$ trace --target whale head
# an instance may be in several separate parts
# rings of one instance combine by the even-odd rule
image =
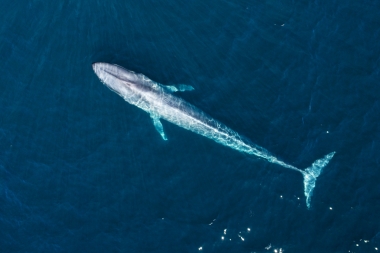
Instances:
[[[103,84],[120,95],[128,95],[131,93],[135,93],[145,89],[143,84],[141,80],[137,74],[132,71],[123,68],[117,65],[101,62],[92,63],[92,67],[95,73]]]
[[[131,71],[125,69],[117,65],[106,63],[101,62],[97,62],[92,64],[92,67],[94,71],[99,78],[101,82],[107,85],[110,81],[113,81],[113,77],[114,78],[118,79],[122,81],[132,82],[136,82],[137,78],[135,73]]]
[[[145,110],[149,110],[151,101],[159,100],[157,99],[152,100],[152,96],[153,97],[159,98],[160,94],[156,90],[158,84],[152,81],[148,78],[141,74],[137,74],[133,72],[116,65],[100,62],[92,63],[92,67],[95,73],[103,84],[116,93],[121,96],[124,100]]]

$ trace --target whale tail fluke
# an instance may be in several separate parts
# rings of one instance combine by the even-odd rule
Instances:
[[[303,175],[304,181],[304,191],[306,199],[306,204],[309,209],[310,207],[311,197],[313,193],[315,186],[317,178],[321,173],[323,168],[326,166],[333,157],[335,153],[336,152],[331,152],[323,157],[323,158],[316,160],[311,166],[307,168],[303,171],[301,171]]]

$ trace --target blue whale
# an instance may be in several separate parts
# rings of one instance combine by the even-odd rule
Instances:
[[[156,129],[163,139],[167,141],[167,138],[160,120],[163,119],[190,131],[199,134],[238,151],[257,156],[277,165],[300,172],[303,176],[304,182],[304,192],[306,199],[306,204],[309,209],[312,194],[315,187],[316,181],[322,170],[334,156],[335,152],[332,152],[317,160],[309,167],[303,170],[299,169],[280,160],[265,149],[251,142],[226,126],[206,114],[194,106],[180,98],[173,95],[173,92],[193,90],[193,87],[187,85],[169,86],[165,86],[151,80],[145,76],[125,69],[120,66],[106,63],[99,62],[92,64],[93,69],[100,81],[130,104],[134,105],[147,112],[150,116]]]

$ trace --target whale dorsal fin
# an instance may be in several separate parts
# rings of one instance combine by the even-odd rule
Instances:
[[[177,85],[163,86],[166,88],[170,91],[172,92],[176,92],[181,91],[179,92],[187,91],[191,91],[195,89],[190,85],[181,84]]]
[[[152,117],[153,123],[157,131],[161,136],[163,140],[168,140],[165,134],[162,123],[160,122],[160,118],[157,116],[153,114],[150,114],[151,119]]]

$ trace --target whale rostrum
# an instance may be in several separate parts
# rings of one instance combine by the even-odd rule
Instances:
[[[151,80],[145,76],[125,69],[117,65],[99,62],[92,65],[94,71],[101,81],[110,89],[119,95],[126,101],[131,104],[136,106],[150,114],[153,124],[163,140],[168,140],[160,120],[163,119],[176,125],[213,140],[238,151],[257,156],[286,168],[300,172],[303,176],[304,182],[304,192],[306,199],[306,206],[310,208],[311,197],[315,187],[316,181],[322,170],[334,156],[335,152],[331,152],[322,158],[317,160],[309,167],[304,170],[299,169],[278,159],[267,150],[255,144],[206,114],[194,106],[182,99],[173,95],[174,92],[183,91],[190,91],[194,89],[192,86],[182,84],[175,86],[165,86]]]

